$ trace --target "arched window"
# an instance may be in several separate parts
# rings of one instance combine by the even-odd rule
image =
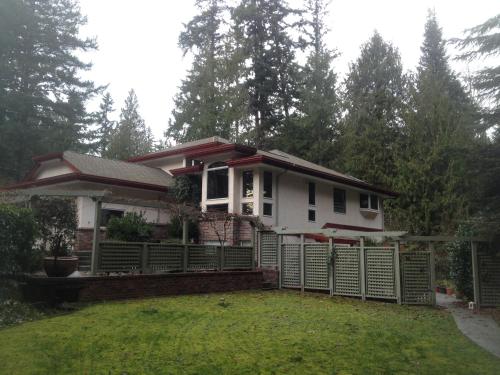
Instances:
[[[215,162],[208,166],[207,171],[207,199],[217,199],[228,198],[228,169],[227,165],[223,162]]]

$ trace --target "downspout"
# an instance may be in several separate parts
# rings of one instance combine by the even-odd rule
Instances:
[[[276,199],[275,208],[276,206],[275,213],[276,216],[275,221],[275,226],[278,226],[279,214],[279,180],[280,176],[284,174],[288,171],[287,169],[283,169],[283,172],[282,172],[276,176]]]

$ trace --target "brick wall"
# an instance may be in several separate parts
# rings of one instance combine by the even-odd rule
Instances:
[[[251,241],[252,231],[251,224],[247,221],[233,220],[226,224],[226,240],[229,245],[239,245],[241,241]],[[219,241],[217,234],[218,231],[222,238],[224,235],[224,220],[220,220],[215,222],[201,221],[199,222],[200,238],[200,242],[204,243],[208,241]]]
[[[261,289],[263,280],[262,271],[233,271],[227,272],[188,273],[145,275],[109,276],[86,277],[82,278],[29,277],[25,280],[24,293],[25,298],[30,301],[56,302],[67,301],[94,301],[128,299],[161,296],[234,291],[240,290]]]
[[[258,270],[262,272],[263,278],[263,283],[265,283],[269,286],[274,288],[278,288],[279,286],[279,272],[277,268],[278,267],[265,267],[267,268],[262,268]]]

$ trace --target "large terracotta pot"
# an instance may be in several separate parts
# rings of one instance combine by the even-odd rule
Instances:
[[[53,257],[44,257],[44,267],[45,271],[49,277],[65,277],[77,270],[78,262],[78,257],[70,256],[65,256],[61,257],[57,257],[56,261]]]

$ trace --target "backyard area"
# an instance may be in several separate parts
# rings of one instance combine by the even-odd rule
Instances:
[[[498,374],[500,360],[472,343],[458,331],[452,318],[447,312],[429,307],[408,306],[327,296],[320,294],[304,294],[289,291],[239,292],[219,294],[182,296],[89,305],[71,313],[0,329],[0,373],[5,374],[168,374],[219,374],[223,373],[254,374],[258,373],[283,374]]]

